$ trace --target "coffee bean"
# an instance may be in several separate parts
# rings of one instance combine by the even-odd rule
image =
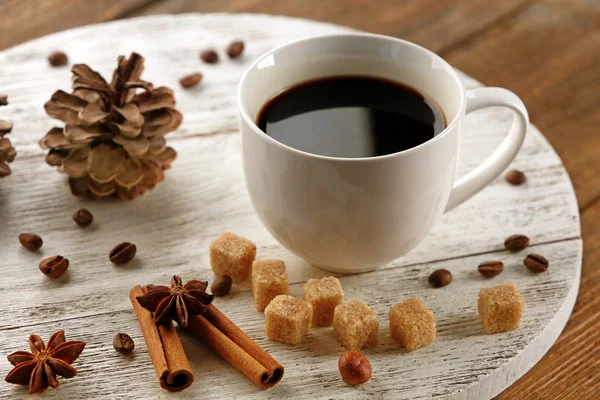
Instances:
[[[501,261],[486,261],[479,264],[478,270],[482,276],[487,277],[493,277],[498,275],[503,272],[504,266]]]
[[[507,182],[513,185],[519,185],[523,184],[526,180],[526,177],[524,173],[518,170],[510,170],[505,176],[505,178]]]
[[[129,263],[135,256],[137,249],[135,245],[127,242],[124,242],[119,244],[112,249],[109,254],[110,261],[114,264],[121,265]]]
[[[93,217],[92,213],[88,210],[84,208],[81,208],[75,212],[72,217],[72,218],[79,226],[86,227],[90,225],[93,221]]]
[[[428,282],[435,288],[440,288],[445,286],[449,284],[452,280],[452,276],[451,272],[445,269],[439,269],[434,271],[429,275]]]
[[[54,279],[59,277],[63,275],[67,270],[69,266],[69,260],[59,255],[57,256],[50,257],[40,261],[39,268],[42,273],[50,278]]]
[[[35,251],[39,250],[42,246],[43,242],[42,238],[38,235],[33,233],[21,233],[19,236],[19,240],[23,247],[30,251]]]
[[[193,87],[199,84],[202,78],[203,77],[201,73],[198,72],[183,76],[180,80],[180,85],[184,88],[188,89]]]
[[[122,354],[128,354],[133,351],[135,346],[133,341],[131,337],[124,333],[118,333],[113,340],[113,346],[116,351]]]
[[[13,124],[10,122],[4,120],[0,120],[0,137],[11,132],[13,128]]]
[[[211,292],[216,296],[220,297],[225,296],[230,292],[232,285],[232,280],[230,276],[224,275],[219,275],[211,285]]]
[[[512,252],[517,252],[522,250],[529,246],[529,238],[526,236],[517,234],[507,237],[504,242],[504,245],[506,249]]]
[[[532,253],[527,256],[524,260],[525,266],[531,271],[537,273],[545,272],[549,266],[549,261],[544,257],[536,253]]]
[[[213,64],[217,62],[218,62],[218,55],[215,50],[211,49],[207,49],[202,51],[201,50],[200,57],[205,63]]]
[[[234,41],[229,44],[226,50],[227,55],[231,58],[236,58],[240,56],[243,52],[245,46],[243,41]]]
[[[54,51],[47,57],[48,61],[49,62],[51,66],[56,67],[63,66],[67,64],[68,63],[68,59],[67,55],[63,52],[59,51]]]

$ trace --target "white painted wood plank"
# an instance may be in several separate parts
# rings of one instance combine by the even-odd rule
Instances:
[[[376,311],[380,324],[380,346],[365,352],[373,366],[373,379],[358,389],[342,383],[337,370],[337,360],[343,349],[335,339],[331,328],[312,328],[304,344],[289,346],[272,342],[264,337],[264,315],[255,310],[251,292],[246,291],[215,300],[216,305],[280,362],[286,369],[283,381],[266,393],[257,389],[252,383],[194,338],[184,334],[182,340],[196,378],[195,384],[175,397],[208,399],[231,398],[298,398],[300,394],[307,398],[374,398],[424,399],[466,391],[479,382],[479,398],[488,398],[516,379],[510,372],[509,363],[521,363],[527,369],[541,357],[553,341],[546,338],[561,329],[543,331],[564,308],[567,316],[576,296],[581,254],[581,240],[573,240],[533,247],[552,261],[548,273],[532,274],[520,264],[521,255],[502,252],[443,261],[413,267],[384,270],[341,278],[346,300],[363,300]],[[62,380],[60,389],[46,392],[46,398],[75,399],[104,397],[119,398],[169,398],[173,397],[159,388],[143,338],[131,307],[121,311],[0,331],[0,355],[26,348],[28,335],[34,332],[46,337],[58,329],[66,329],[67,338],[84,340],[89,343],[76,364],[80,374],[72,380]],[[408,353],[402,349],[389,337],[387,312],[390,306],[410,296],[418,297],[433,310],[437,321],[437,340],[431,347]],[[515,281],[524,298],[525,309],[522,327],[505,334],[487,335],[483,332],[476,310],[478,288]],[[121,356],[112,349],[112,337],[119,331],[130,333],[137,345],[132,357]],[[505,262],[506,270],[496,278],[486,279],[481,277],[474,266],[491,257]],[[453,272],[454,281],[445,288],[432,290],[427,283],[427,275],[436,268],[447,268]],[[118,298],[95,298],[97,313],[121,306]],[[0,399],[24,395],[24,389],[5,384],[0,387]],[[293,295],[302,296],[302,284],[294,284],[290,290]],[[4,361],[0,366],[0,375],[5,375],[11,366]],[[70,284],[70,289],[80,291],[89,290]]]
[[[73,317],[93,312],[97,305],[75,288],[94,288],[99,296],[116,299],[119,309],[128,308],[127,290],[136,284],[164,281],[175,271],[212,280],[209,264],[208,246],[222,231],[231,230],[254,240],[259,245],[258,256],[264,258],[281,258],[287,261],[291,282],[300,282],[326,273],[308,265],[279,246],[263,227],[254,213],[245,189],[240,159],[240,137],[236,134],[223,134],[197,139],[187,139],[175,143],[180,155],[164,182],[155,190],[133,202],[83,202],[68,195],[64,177],[45,165],[38,156],[17,161],[14,175],[0,194],[0,218],[3,226],[0,247],[6,250],[0,264],[3,274],[0,300],[16,318],[0,320],[0,328],[34,323],[49,319]],[[504,237],[514,233],[522,233],[531,237],[532,243],[545,243],[578,236],[577,211],[572,205],[571,186],[561,166],[531,171],[529,183],[521,187],[510,186],[501,178],[462,207],[444,216],[442,221],[416,249],[385,267],[392,268],[502,249]],[[72,261],[68,275],[57,281],[51,281],[37,271],[39,259],[56,254],[63,255]],[[107,254],[113,246],[122,241],[131,241],[139,247],[136,266],[116,267],[109,262]],[[46,240],[40,254],[33,254],[22,248],[17,239],[22,231],[35,231]],[[83,204],[95,214],[95,223],[88,229],[80,229],[71,219],[72,213]],[[41,293],[49,296],[41,310],[33,311]],[[15,290],[20,292],[23,303],[9,302]],[[249,283],[240,288],[249,289]]]
[[[116,22],[72,30],[35,40],[0,53],[0,91],[8,93],[12,105],[2,110],[16,125],[11,137],[19,152],[11,177],[0,181],[1,270],[0,299],[5,311],[0,322],[0,356],[23,346],[32,330],[47,335],[62,326],[71,337],[90,341],[88,362],[82,359],[79,378],[46,395],[61,398],[114,397],[167,397],[158,386],[128,301],[128,289],[136,284],[167,282],[174,272],[186,278],[213,279],[208,264],[208,244],[220,233],[229,229],[257,241],[259,256],[285,259],[295,294],[301,295],[301,282],[328,274],[308,265],[278,246],[255,217],[244,187],[236,128],[235,88],[244,68],[256,57],[276,45],[304,36],[348,30],[340,27],[296,19],[250,15],[192,15],[160,16]],[[342,278],[348,299],[368,299],[385,322],[389,305],[411,294],[421,297],[438,315],[440,341],[432,348],[401,355],[389,339],[368,355],[377,369],[372,383],[356,390],[340,384],[335,366],[340,351],[329,330],[313,330],[306,344],[293,348],[270,343],[263,338],[261,315],[253,311],[248,283],[234,288],[235,295],[219,301],[224,311],[275,354],[286,366],[286,379],[272,391],[261,392],[191,339],[185,343],[198,380],[191,390],[179,396],[296,397],[382,397],[423,398],[446,396],[454,398],[487,398],[502,390],[531,367],[556,339],[568,317],[577,292],[581,254],[579,215],[571,183],[562,163],[541,133],[532,125],[523,148],[513,165],[525,171],[530,179],[521,188],[508,185],[501,178],[465,204],[443,217],[441,223],[416,249],[377,272]],[[186,115],[183,126],[170,137],[179,155],[164,184],[134,202],[85,202],[69,196],[64,177],[45,165],[36,141],[55,123],[44,114],[42,105],[56,88],[69,89],[69,70],[48,67],[45,57],[50,49],[64,49],[74,62],[85,62],[109,77],[117,55],[136,50],[148,58],[145,79],[175,88],[180,110]],[[533,276],[517,265],[524,255],[497,254],[510,261],[505,273],[491,282],[513,281],[524,291],[527,305],[524,328],[498,338],[483,335],[473,314],[477,289],[484,284],[475,270],[477,264],[502,248],[503,238],[514,233],[524,233],[552,263],[551,273]],[[487,109],[466,118],[458,175],[463,175],[486,157],[502,139],[513,118],[505,109]],[[241,61],[224,61],[213,67],[198,62],[198,50],[209,45],[222,48],[235,37],[247,40],[247,52]],[[109,348],[115,329],[137,333],[139,363],[125,362]],[[72,260],[69,272],[59,280],[49,280],[37,271],[40,258],[60,253]],[[106,257],[112,245],[127,239],[139,245],[136,264],[115,268]],[[425,279],[434,266],[452,269],[456,282],[443,290],[431,290]],[[39,255],[21,249],[16,236],[25,230],[41,233],[46,243]],[[180,75],[200,69],[206,76],[200,88],[185,92],[177,86]],[[81,205],[91,209],[97,220],[88,230],[76,227],[69,217]],[[8,385],[0,385],[0,397],[23,394]],[[466,88],[480,85],[463,75]],[[9,365],[0,363],[0,373],[7,373]]]

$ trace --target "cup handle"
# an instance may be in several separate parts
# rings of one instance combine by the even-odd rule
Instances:
[[[520,98],[512,92],[502,88],[486,87],[466,91],[466,114],[486,107],[499,106],[510,108],[515,112],[516,118],[507,136],[500,145],[489,157],[473,170],[454,183],[445,211],[446,212],[456,207],[477,193],[485,187],[504,171],[517,154],[523,144],[529,120],[526,108]]]

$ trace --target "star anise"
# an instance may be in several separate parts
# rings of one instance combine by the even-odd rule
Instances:
[[[30,394],[43,392],[49,386],[55,388],[59,386],[57,375],[67,378],[71,378],[78,373],[71,365],[84,349],[86,343],[82,341],[65,341],[64,331],[60,330],[51,336],[46,347],[42,339],[37,335],[31,335],[29,339],[29,344],[31,349],[31,353],[24,351],[18,351],[11,354],[7,357],[9,362],[15,366],[5,378],[6,382],[23,385],[29,385],[29,390]]]
[[[189,315],[196,315],[203,314],[206,310],[207,306],[213,301],[214,295],[205,292],[209,282],[194,280],[190,281],[183,285],[180,277],[175,275],[171,281],[171,287],[150,285],[145,287],[149,290],[145,295],[137,297],[139,304],[146,309],[154,313],[154,321],[159,325],[167,324],[172,320],[176,321],[182,327],[187,327]]]

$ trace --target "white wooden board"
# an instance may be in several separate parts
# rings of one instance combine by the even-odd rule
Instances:
[[[208,246],[222,231],[231,230],[256,241],[260,258],[277,257],[287,262],[292,294],[301,297],[304,280],[328,275],[287,252],[270,237],[253,212],[244,185],[240,159],[240,140],[236,127],[235,87],[243,71],[253,59],[275,46],[301,37],[349,30],[333,25],[296,19],[260,15],[192,14],[131,19],[71,30],[31,41],[0,53],[0,91],[9,95],[10,107],[3,108],[0,116],[16,124],[10,137],[19,153],[11,176],[0,181],[0,302],[3,306],[0,323],[0,375],[5,376],[12,366],[2,358],[13,351],[25,349],[30,332],[47,337],[58,329],[66,329],[67,337],[89,342],[75,365],[80,375],[43,394],[48,398],[316,398],[487,399],[504,390],[539,360],[560,334],[575,303],[579,282],[582,247],[577,204],[570,180],[558,156],[537,129],[531,125],[525,144],[513,166],[526,172],[529,181],[521,187],[509,186],[501,177],[479,194],[444,217],[432,233],[412,252],[375,272],[341,277],[347,300],[364,300],[379,314],[382,344],[366,352],[374,368],[372,381],[361,387],[347,387],[338,376],[337,360],[342,351],[330,328],[314,328],[303,345],[291,347],[271,342],[264,337],[263,315],[254,309],[249,283],[235,287],[231,296],[216,300],[216,305],[287,368],[282,382],[269,391],[261,391],[194,338],[183,335],[183,342],[197,379],[191,388],[174,396],[160,389],[128,297],[129,289],[136,284],[168,282],[171,275],[212,280],[208,259]],[[118,55],[136,51],[147,58],[144,78],[158,85],[173,86],[184,123],[169,139],[179,154],[164,183],[134,202],[89,202],[70,197],[64,177],[45,164],[37,140],[56,123],[43,112],[43,104],[57,88],[70,90],[70,69],[49,67],[45,56],[54,48],[67,52],[72,63],[82,62],[110,77]],[[433,346],[407,354],[388,337],[388,307],[410,296],[418,296],[435,312],[439,336]],[[523,327],[509,333],[485,336],[478,320],[476,304],[479,287],[514,282],[525,298]],[[487,109],[466,118],[458,175],[463,175],[493,151],[512,122],[512,114],[502,109]],[[505,236],[522,232],[533,240],[531,250],[547,256],[552,265],[547,273],[533,275],[521,265],[526,252],[511,255],[502,250]],[[198,50],[212,45],[220,49],[237,37],[245,40],[248,47],[242,59],[207,66],[198,60]],[[56,281],[45,278],[37,269],[41,257],[62,254],[72,261],[68,273]],[[120,241],[134,242],[139,250],[135,264],[117,268],[108,261],[107,252]],[[112,337],[119,331],[130,333],[137,345],[133,357],[122,357],[112,350]],[[505,273],[491,280],[484,280],[475,269],[479,262],[492,258],[505,261]],[[20,247],[17,234],[26,231],[38,232],[46,242],[39,254],[30,253]],[[439,267],[453,271],[455,281],[445,288],[434,290],[426,283],[428,274]],[[83,205],[95,214],[95,223],[88,229],[79,229],[71,220],[72,213]],[[178,85],[180,75],[200,70],[206,77],[198,88],[184,92]],[[26,389],[1,382],[0,398],[25,397]],[[467,88],[480,85],[463,75]]]

